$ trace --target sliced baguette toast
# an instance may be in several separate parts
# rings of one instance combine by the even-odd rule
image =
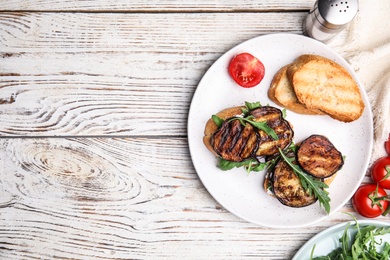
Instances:
[[[333,118],[345,122],[351,122],[359,118],[362,114],[364,109],[364,105],[360,91],[358,86],[346,69],[337,63],[318,55],[301,55],[287,70],[287,75],[299,102],[303,104],[310,110],[319,110],[324,112]]]
[[[282,67],[275,75],[271,83],[268,93],[269,98],[277,104],[299,114],[314,114],[312,115],[325,114],[318,110],[312,110],[308,109],[305,105],[299,102],[292,86],[287,75],[287,69],[293,64],[289,64]]]

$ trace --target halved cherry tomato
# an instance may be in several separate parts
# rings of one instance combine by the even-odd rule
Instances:
[[[236,83],[243,87],[248,88],[253,87],[257,85],[261,82],[264,77],[265,73],[265,68],[262,62],[258,59],[252,55],[248,53],[241,53],[237,55],[230,61],[228,69],[229,73]]]
[[[372,218],[377,217],[382,214],[386,210],[388,206],[388,202],[385,198],[387,195],[385,190],[375,184],[366,184],[359,187],[355,193],[352,199],[352,203],[355,210],[357,212],[361,215],[368,218]]]
[[[375,161],[371,169],[371,177],[373,180],[375,182],[381,187],[385,189],[390,189],[390,157],[382,157]]]

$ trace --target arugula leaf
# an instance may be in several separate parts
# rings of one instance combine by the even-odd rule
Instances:
[[[260,102],[249,102],[245,101],[245,107],[244,107],[241,109],[244,115],[248,114],[250,111],[251,110],[258,108],[262,106]]]
[[[299,178],[301,182],[302,186],[310,195],[314,195],[318,200],[320,204],[324,207],[325,211],[329,214],[330,210],[330,199],[328,191],[326,190],[329,186],[320,180],[311,176],[302,170],[298,165],[293,163],[296,158],[288,158],[279,147],[279,152],[282,157],[287,164],[292,168],[294,172]]]
[[[244,167],[247,172],[249,173],[252,171],[258,172],[264,170],[267,166],[268,168],[268,162],[259,162],[257,159],[253,158],[240,162],[234,162],[230,161],[220,158],[217,167],[224,171],[230,170],[234,168]]]
[[[268,126],[266,122],[258,122],[251,120],[255,117],[251,116],[247,116],[249,117],[241,118],[234,118],[241,122],[241,124],[245,126],[245,121],[258,129],[259,129],[263,131],[269,135],[275,140],[277,140],[279,139],[276,133],[272,128]]]
[[[252,102],[252,103],[245,101],[245,105],[249,111],[250,110],[251,110],[261,107],[261,103],[259,102]]]
[[[360,227],[356,219],[354,217],[356,225],[353,227],[357,229],[357,233],[350,238],[348,231],[351,227],[351,223],[348,223],[344,231],[342,236],[339,240],[340,246],[332,251],[328,254],[324,256],[313,257],[315,246],[313,246],[312,251],[310,256],[310,260],[324,260],[328,259],[345,260],[363,259],[372,260],[388,260],[390,255],[390,245],[388,242],[384,242],[376,237],[390,234],[390,226],[382,227],[378,227],[373,225],[369,225],[362,227]],[[377,246],[382,246],[381,250],[377,250],[381,247]]]
[[[212,119],[217,126],[220,127],[221,127],[224,121],[224,120],[219,117],[215,115],[212,115]]]
[[[266,168],[267,168],[269,164],[267,163],[269,162],[260,162],[256,160],[256,162],[252,163],[250,163],[246,169],[248,173],[252,171],[258,172],[262,171]]]
[[[268,126],[266,122],[257,122],[253,120],[255,116],[247,116],[248,113],[252,110],[261,107],[261,103],[259,102],[249,102],[245,101],[245,108],[241,108],[244,115],[244,117],[235,117],[230,119],[230,121],[233,120],[239,120],[241,124],[245,126],[245,122],[250,124],[256,128],[263,131],[268,135],[272,137],[275,141],[279,139],[276,133],[272,128]],[[215,115],[212,115],[212,118],[215,123],[218,127],[221,127],[224,121],[224,120]]]
[[[237,167],[238,168],[249,164],[250,162],[251,161],[256,160],[252,158],[252,159],[240,162],[236,162],[230,161],[220,158],[218,163],[217,167],[224,171],[230,170]]]
[[[385,228],[383,227],[379,228],[375,226],[369,225],[362,228],[359,228],[357,233],[355,237],[355,241],[352,246],[352,254],[355,259],[389,259],[387,258],[382,258],[382,253],[376,251],[376,244],[381,244],[375,240],[375,237],[384,235],[390,233],[390,228]],[[387,255],[390,253],[388,250]]]
[[[288,110],[284,109],[282,111],[282,117],[285,118],[287,117],[287,111]]]
[[[340,254],[347,255],[349,254],[349,245],[348,240],[349,242],[348,230],[350,226],[350,223],[348,223],[347,226],[344,231],[342,236],[339,240],[341,243],[341,250],[339,252]]]

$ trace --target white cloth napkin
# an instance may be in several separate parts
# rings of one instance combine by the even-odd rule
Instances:
[[[345,41],[340,48],[342,51],[341,55],[348,61],[356,72],[366,91],[371,105],[374,118],[374,143],[371,160],[371,164],[378,158],[386,155],[384,148],[384,142],[388,138],[390,130],[390,0],[360,0],[358,13],[347,29],[347,36]]]

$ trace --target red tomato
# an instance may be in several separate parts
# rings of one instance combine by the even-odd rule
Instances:
[[[230,62],[228,69],[229,73],[236,83],[243,87],[248,88],[253,87],[257,85],[261,82],[264,77],[265,72],[265,68],[262,62],[258,59],[252,55],[248,53],[242,53],[235,56]]]
[[[372,218],[377,217],[383,213],[387,209],[388,205],[388,200],[377,200],[375,204],[374,200],[387,195],[385,190],[375,184],[366,184],[359,187],[354,195],[352,199],[352,203],[355,210],[357,212],[361,215],[368,218]],[[377,188],[377,194],[375,193]],[[369,198],[372,197],[373,199]]]
[[[389,157],[390,155],[390,133],[387,141],[385,141],[385,145],[384,143],[385,146],[385,149]]]
[[[390,157],[383,157],[379,159],[373,164],[373,165],[371,169],[371,178],[381,187],[385,189],[390,189]]]

